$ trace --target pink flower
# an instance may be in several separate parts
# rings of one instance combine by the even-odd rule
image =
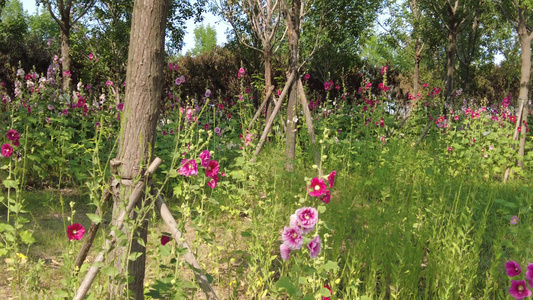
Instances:
[[[19,140],[14,140],[16,141],[12,141],[13,146],[18,147],[20,144]]]
[[[117,106],[117,110],[122,111],[123,109],[124,103],[118,103]]]
[[[331,195],[329,190],[326,190],[326,193],[318,199],[327,204],[329,203],[331,199]]]
[[[318,213],[316,209],[312,207],[304,207],[299,209],[295,212],[297,224],[303,228],[313,228],[316,223],[317,223],[318,219]]]
[[[93,54],[89,54],[88,56],[90,61],[91,60],[93,59]]]
[[[209,128],[209,124],[207,123],[205,124],[204,125],[204,130],[206,130],[206,132]]]
[[[211,180],[207,183],[207,187],[208,186],[213,189],[214,188],[215,188],[219,180],[219,179],[218,175],[213,175],[215,176],[212,176]]]
[[[516,216],[516,215],[512,217],[510,221],[511,224],[513,225],[517,225],[520,220],[518,216]]]
[[[5,157],[10,157],[12,154],[13,153],[13,149],[11,145],[7,143],[3,145],[1,149],[1,154]]]
[[[307,246],[310,254],[311,259],[312,258],[316,258],[321,251],[321,240],[319,236],[318,235],[310,241]]]
[[[15,130],[12,129],[7,132],[7,139],[11,141],[14,141],[19,140],[19,133]]]
[[[213,177],[218,175],[219,169],[219,164],[217,161],[213,160],[210,160],[206,168],[206,176],[209,177]]]
[[[521,268],[519,264],[515,261],[510,261],[505,264],[505,266],[506,270],[509,277],[513,277],[518,275],[521,274]]]
[[[185,176],[187,177],[192,175],[196,176],[198,173],[196,161],[193,159],[189,159],[191,160],[184,159],[181,164],[183,165],[180,167],[182,168],[178,169],[178,174],[181,175]]]
[[[85,228],[80,224],[78,223],[74,223],[76,224],[69,225],[67,228],[67,235],[69,239],[69,241],[76,240],[81,240],[83,237],[85,232]]]
[[[280,253],[283,260],[287,261],[290,257],[290,255],[291,249],[286,246],[285,244],[281,244],[280,247]]]
[[[114,85],[113,81],[109,80],[107,81],[106,82],[106,86],[113,86]]]
[[[301,229],[292,227],[284,227],[284,230],[282,234],[282,239],[285,245],[291,250],[296,250],[301,248],[303,243],[303,240],[302,233]]]
[[[533,263],[529,263],[527,267],[527,271],[526,272],[525,277],[528,282],[530,286],[533,286]]]
[[[202,151],[199,157],[201,161],[201,166],[205,168],[206,167],[207,167],[210,161],[210,152],[207,150],[203,150],[205,151]]]
[[[298,220],[296,214],[294,214],[290,216],[290,220],[289,225],[291,227],[298,228],[302,230],[302,235],[305,235],[314,230],[314,227],[304,228],[300,225]]]
[[[382,69],[382,74],[383,74],[387,73],[388,69],[388,67],[387,66],[383,66]]]
[[[240,68],[238,72],[238,78],[240,78],[244,76],[245,75],[245,71],[244,68]]]
[[[532,291],[527,288],[525,280],[519,281],[515,280],[511,280],[511,286],[509,289],[509,294],[518,300],[524,298],[529,297],[532,295]]]
[[[305,80],[311,79],[310,78],[310,74],[305,74],[303,78]]]
[[[321,179],[316,177],[312,179],[311,182],[310,186],[308,186],[310,196],[318,197],[325,193],[326,189],[326,186],[323,179]]]
[[[163,235],[161,237],[161,241],[160,241],[162,246],[164,246],[171,240],[169,236]]]

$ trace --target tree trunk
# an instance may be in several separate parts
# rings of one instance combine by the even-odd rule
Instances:
[[[61,45],[62,73],[63,77],[62,86],[63,91],[66,92],[69,90],[70,86],[71,77],[64,72],[70,71],[71,62],[70,53],[70,43],[69,39],[70,33],[70,26],[68,23],[63,26],[60,26],[60,37]]]
[[[421,50],[420,41],[417,39],[415,43],[415,64],[413,74],[413,95],[415,98],[420,88],[419,79],[419,70],[421,58]]]
[[[448,39],[449,45],[448,43],[447,60],[447,79],[445,95],[446,101],[449,102],[451,97],[453,93],[453,80],[455,65],[454,57],[456,49],[456,36],[457,34],[455,26],[456,26],[455,21],[452,20],[450,23],[450,29],[448,35]]]
[[[529,112],[529,103],[528,99],[531,68],[531,45],[532,37],[528,32],[523,14],[521,13],[518,31],[521,47],[521,75],[519,95],[520,108],[522,109],[517,112],[517,123],[515,133],[515,135],[518,135],[518,129],[520,126],[520,142],[518,167],[523,168],[523,157],[525,153],[526,129],[528,110]]]
[[[265,47],[264,52],[264,62],[265,90],[265,97],[268,95],[270,98],[271,93],[269,93],[270,86],[272,85],[271,72],[271,64],[272,55],[270,47],[270,45],[269,45]],[[265,109],[266,113],[266,118],[264,119],[268,120],[272,111],[272,108],[271,101],[264,99],[267,101]]]
[[[126,89],[124,111],[122,118],[122,133],[119,143],[118,156],[121,163],[119,173],[121,180],[132,180],[144,173],[142,169],[146,168],[151,159],[154,145],[156,128],[160,111],[159,101],[161,96],[163,77],[164,47],[165,30],[168,6],[168,0],[139,0],[134,3],[126,79]],[[135,261],[127,260],[128,266],[128,276],[134,276],[134,281],[128,286],[136,299],[144,299],[143,286],[145,267],[145,247],[136,242],[138,237],[146,242],[146,231],[147,221],[144,215],[138,216],[132,216],[132,218],[140,218],[141,225],[137,228],[125,228],[125,232],[132,232],[133,239],[129,253],[140,252],[141,254]],[[122,203],[127,203],[127,197],[132,191],[133,185],[123,185],[121,191],[121,197],[115,199],[115,207],[120,207]],[[116,265],[126,264],[120,259],[128,259],[121,255],[127,251],[122,247],[117,247],[116,260]],[[115,299],[124,290],[120,286],[114,292]],[[146,206],[144,198],[139,202],[139,206]]]
[[[300,18],[301,0],[292,0],[290,11],[286,13],[287,19],[287,33],[289,48],[289,73],[294,73],[297,79],[299,77],[298,69],[299,55],[300,23]],[[297,116],[298,88],[297,80],[294,80],[291,86],[287,112],[286,149],[286,161],[285,165],[286,171],[290,172],[294,171],[295,148],[296,142],[296,123]]]

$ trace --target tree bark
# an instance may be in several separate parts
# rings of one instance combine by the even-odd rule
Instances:
[[[416,97],[420,87],[419,80],[419,70],[421,58],[421,50],[420,41],[417,39],[415,43],[415,64],[413,74],[413,97]]]
[[[118,153],[118,157],[121,163],[119,174],[122,180],[133,180],[144,173],[142,169],[146,167],[151,158],[154,145],[156,128],[160,110],[159,100],[161,96],[163,77],[164,47],[165,29],[169,0],[139,0],[134,3],[126,79],[126,87],[124,113],[122,117],[121,132]],[[128,266],[128,276],[134,276],[134,281],[128,286],[136,299],[144,299],[143,286],[145,270],[146,248],[137,242],[137,237],[146,242],[146,233],[147,221],[144,215],[138,216],[132,214],[131,218],[140,218],[141,225],[137,228],[124,228],[126,233],[130,232],[133,237],[129,253],[140,252],[140,256],[134,261],[128,260],[122,255],[128,251],[123,247],[117,247],[115,258],[115,266],[122,266],[126,263],[121,259],[126,259]],[[120,191],[121,197],[115,197],[115,207],[123,206],[133,187],[132,185],[123,185]],[[123,287],[120,286],[112,292],[116,298],[120,298]],[[144,195],[138,205],[142,207],[146,206]],[[115,209],[114,214],[119,210]]]
[[[61,62],[62,70],[62,88],[64,92],[69,91],[70,85],[71,77],[64,72],[70,71],[71,64],[70,51],[70,43],[69,39],[70,35],[70,25],[64,23],[64,25],[60,27],[61,54],[62,64]]]
[[[447,64],[447,78],[445,95],[446,101],[450,101],[450,99],[453,93],[453,81],[455,66],[455,62],[456,40],[457,32],[456,27],[456,23],[453,17],[449,24],[450,28],[448,35],[448,39]]]
[[[296,78],[299,78],[298,68],[299,58],[300,21],[301,0],[294,0],[291,4],[290,11],[286,9],[287,23],[287,33],[289,48],[289,73],[295,74]],[[285,151],[286,157],[285,167],[286,171],[290,172],[294,171],[295,148],[296,142],[296,123],[298,96],[298,85],[296,79],[291,85],[288,104],[287,114],[286,147]]]

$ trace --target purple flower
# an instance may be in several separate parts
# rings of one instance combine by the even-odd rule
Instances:
[[[290,216],[290,220],[289,225],[291,227],[298,228],[302,230],[302,235],[305,235],[314,230],[314,226],[309,228],[303,228],[298,222],[296,214],[294,214]]]
[[[512,217],[510,221],[511,224],[513,225],[517,225],[520,220],[518,216],[516,216],[516,215]]]
[[[221,132],[221,129],[218,127],[217,126],[214,130],[214,132],[220,136]]]
[[[529,284],[529,285],[533,286],[533,263],[529,263],[527,267],[527,271],[526,272],[525,277]]]
[[[529,297],[532,295],[532,291],[527,288],[525,280],[519,281],[515,280],[511,280],[511,286],[509,289],[509,294],[518,300],[524,298]]]
[[[123,109],[124,103],[118,103],[117,106],[117,110],[122,111]]]
[[[299,226],[303,228],[313,228],[316,223],[317,223],[318,219],[318,213],[316,209],[312,207],[304,207],[299,209],[295,211],[296,219],[296,220]]]
[[[201,166],[203,167],[207,167],[210,161],[210,154],[208,150],[203,150],[205,151],[202,151],[199,157],[201,160]]]
[[[15,130],[12,129],[7,132],[7,139],[11,141],[19,140],[19,133]]]
[[[506,270],[509,277],[513,277],[518,275],[521,274],[521,268],[519,264],[515,261],[510,261],[505,264],[505,266]]]
[[[101,126],[100,122],[95,122],[95,130],[98,130]]]
[[[330,188],[332,188],[334,184],[335,178],[337,173],[336,170],[332,171],[328,176],[329,189]]]
[[[7,143],[5,144],[3,144],[1,148],[1,154],[5,157],[10,157],[12,155],[13,151],[13,149],[11,145]]]
[[[302,231],[298,228],[290,227],[284,227],[284,230],[282,234],[282,239],[285,245],[291,250],[296,250],[301,248],[303,243]]]
[[[171,240],[169,236],[163,235],[161,236],[161,240],[160,242],[162,246],[164,246]]]
[[[205,93],[205,97],[210,97],[211,95],[211,90],[209,89],[207,89]]]
[[[311,259],[312,258],[316,258],[321,251],[321,240],[319,236],[318,235],[309,242],[307,246],[310,254]]]
[[[285,244],[281,244],[280,247],[280,253],[283,260],[287,261],[290,257],[291,248],[290,250]]]
[[[209,177],[213,178],[213,177],[218,175],[219,169],[219,164],[217,161],[213,160],[210,160],[206,168],[206,176]]]
[[[196,161],[193,159],[189,160],[185,159],[181,161],[182,166],[178,170],[178,174],[181,175],[185,176],[187,177],[192,175],[196,176],[198,173]]]
[[[176,85],[180,85],[184,83],[185,83],[186,79],[185,81],[185,76],[183,75],[181,76],[177,78],[176,77],[175,84]]]

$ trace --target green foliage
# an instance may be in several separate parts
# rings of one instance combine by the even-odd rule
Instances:
[[[190,50],[190,54],[194,56],[205,53],[207,51],[213,50],[216,46],[217,41],[216,38],[216,31],[214,27],[209,24],[205,26],[201,24],[194,29],[195,43],[194,47]]]

